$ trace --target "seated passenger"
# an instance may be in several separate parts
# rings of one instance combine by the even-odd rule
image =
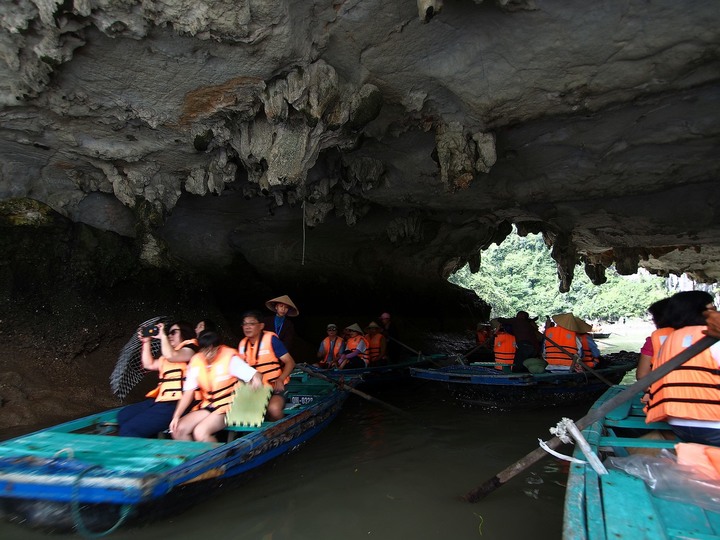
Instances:
[[[594,368],[598,365],[600,358],[600,351],[594,339],[587,333],[579,333],[578,336],[581,344],[581,348],[583,355],[581,360],[587,367]]]
[[[201,319],[197,324],[195,328],[196,335],[198,336],[204,331],[211,331],[219,334],[217,325],[209,319]]]
[[[496,369],[506,371],[511,371],[517,350],[517,343],[514,335],[510,333],[508,327],[498,321],[495,325],[496,327],[493,350],[494,354],[494,360],[496,364]]]
[[[348,337],[346,341],[345,352],[341,354],[338,366],[341,369],[351,369],[367,367],[367,342],[359,325],[355,323],[346,327]]]
[[[547,371],[569,371],[574,364],[581,358],[583,354],[582,345],[575,331],[556,325],[546,329],[544,333],[544,345],[543,358],[548,364]],[[582,369],[579,365],[575,367]]]
[[[144,369],[158,372],[159,378],[157,387],[146,395],[148,399],[125,407],[118,412],[119,435],[129,437],[155,437],[159,433],[166,430],[181,397],[187,363],[198,350],[198,346],[192,326],[183,320],[170,325],[166,335],[164,323],[157,323],[157,333],[151,336],[143,335],[142,329],[138,329],[138,337],[142,343],[141,362]],[[161,342],[161,356],[154,359],[151,349],[152,338]]]
[[[720,446],[720,343],[715,343],[657,381],[650,386],[648,404],[646,408],[646,422],[665,421],[670,425],[673,431],[682,441]],[[661,346],[653,370],[657,369],[687,348],[704,337],[707,330],[703,313],[714,308],[712,295],[702,291],[683,291],[672,296],[666,306],[665,320],[674,330]]]
[[[338,336],[336,324],[331,323],[326,327],[327,337],[321,343],[317,355],[319,362],[316,364],[323,369],[336,368],[338,365],[339,356],[345,351],[345,344],[343,339]]]
[[[387,350],[387,342],[384,335],[381,332],[381,328],[376,322],[370,322],[365,329],[367,333],[365,337],[367,344],[367,360],[369,366],[378,365],[384,365],[388,363]]]
[[[243,314],[242,327],[245,337],[241,340],[238,349],[241,358],[260,372],[264,383],[273,387],[273,392],[267,408],[266,418],[271,421],[280,420],[284,415],[284,408],[286,400],[285,385],[289,382],[291,373],[295,367],[295,362],[283,343],[275,333],[265,330],[261,313],[256,311],[249,311]]]
[[[225,415],[232,401],[234,387],[241,382],[250,383],[253,388],[262,387],[262,376],[240,358],[237,350],[221,344],[217,333],[205,330],[198,339],[200,351],[192,357],[188,365],[186,378],[181,398],[177,404],[169,428],[173,438],[177,440],[191,440],[207,442],[217,442],[215,434],[226,426]],[[183,415],[192,402],[196,390],[199,390],[201,398],[200,408]]]

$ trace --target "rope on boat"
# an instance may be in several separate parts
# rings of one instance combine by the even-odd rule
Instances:
[[[76,478],[73,484],[71,502],[71,509],[74,524],[81,536],[88,538],[100,538],[110,534],[122,525],[129,515],[133,505],[123,504],[120,511],[120,515],[118,521],[110,528],[102,532],[94,532],[89,530],[86,526],[80,513],[79,491],[81,479],[89,472],[93,470],[103,468],[99,465],[93,465],[80,472]]]
[[[74,457],[74,449],[71,447],[66,447],[59,450],[53,455],[53,459],[60,457],[63,453],[67,453],[67,457],[71,459],[75,458]]]
[[[572,420],[568,418],[562,418],[555,428],[550,428],[549,431],[565,443],[575,442],[587,459],[587,462],[574,458],[560,454],[550,449],[543,441],[539,439],[541,447],[546,451],[559,458],[576,463],[585,464],[589,464],[595,471],[599,475],[604,475],[609,473],[580,431]]]
[[[549,447],[546,442],[539,438],[538,437],[538,442],[540,447],[548,453],[559,459],[570,462],[580,464],[587,464],[588,462],[583,460],[572,457],[558,452]]]

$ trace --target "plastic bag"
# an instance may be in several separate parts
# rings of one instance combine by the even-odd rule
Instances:
[[[692,504],[713,512],[720,512],[720,482],[700,474],[693,468],[678,464],[675,454],[663,449],[658,457],[638,454],[627,457],[608,457],[604,463],[608,468],[620,470],[643,480],[655,496],[668,500]]]

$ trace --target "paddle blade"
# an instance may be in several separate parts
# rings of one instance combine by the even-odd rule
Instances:
[[[263,386],[256,390],[245,384],[239,384],[234,393],[234,397],[226,416],[226,422],[228,426],[258,427],[262,424],[269,401],[272,394],[272,386]]]
[[[147,372],[142,365],[141,358],[142,344],[135,331],[120,352],[114,369],[110,377],[110,384],[112,392],[121,399],[124,399],[136,384],[144,377]],[[159,316],[148,320],[138,325],[141,327],[151,326],[168,318],[164,316]],[[161,345],[159,340],[153,339],[151,343],[152,356],[157,357],[160,353]]]

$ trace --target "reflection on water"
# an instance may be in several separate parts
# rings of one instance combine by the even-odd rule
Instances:
[[[564,463],[549,457],[519,475],[475,505],[466,502],[460,497],[537,447],[537,438],[550,439],[549,430],[564,416],[579,418],[585,414],[587,407],[514,412],[494,412],[462,408],[448,398],[445,389],[426,381],[412,381],[398,388],[366,391],[413,414],[415,423],[352,395],[339,417],[328,428],[294,454],[285,457],[239,487],[216,494],[211,499],[178,516],[138,528],[122,530],[110,536],[118,540],[141,540],[168,536],[180,539],[217,537],[231,534],[234,539],[284,540],[361,539],[443,539],[514,538],[556,539],[561,537],[563,501],[567,470]],[[3,538],[49,538],[43,534],[2,523],[0,533]]]

